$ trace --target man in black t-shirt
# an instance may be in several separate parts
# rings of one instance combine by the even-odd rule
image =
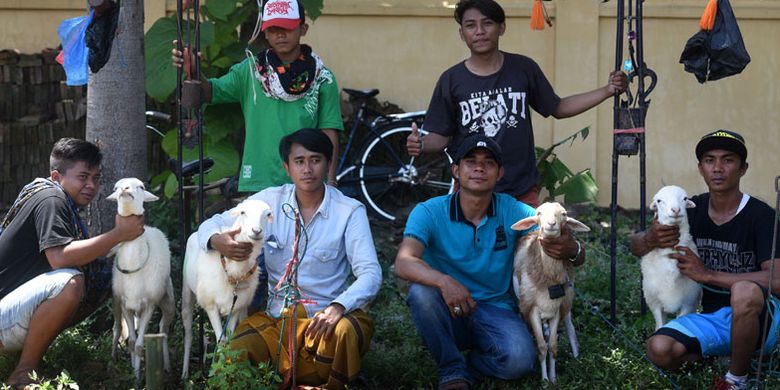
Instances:
[[[505,174],[496,187],[495,191],[507,193],[533,206],[538,205],[538,189],[536,185],[539,175],[536,165],[531,109],[545,117],[566,118],[582,113],[625,89],[627,85],[626,75],[620,71],[611,72],[607,86],[584,93],[563,98],[558,97],[536,62],[528,57],[499,50],[499,39],[505,30],[505,15],[501,6],[492,0],[461,0],[455,11],[455,19],[460,26],[460,36],[470,50],[470,57],[447,70],[439,78],[429,105],[424,127],[429,133],[422,139],[415,129],[406,141],[409,154],[415,156],[423,152],[439,152],[449,144],[449,150],[456,151],[464,137],[472,133],[481,133],[495,140],[505,151]]]
[[[64,328],[78,320],[76,315],[85,294],[85,279],[79,268],[86,266],[106,254],[118,243],[136,238],[143,233],[143,216],[121,217],[117,215],[114,229],[90,239],[77,209],[88,205],[98,192],[102,154],[95,145],[83,140],[64,138],[56,143],[50,155],[50,177],[37,179],[25,187],[0,225],[0,350],[21,351],[19,362],[5,383],[21,388],[30,383],[29,373],[37,368],[48,346]]]
[[[720,130],[702,136],[696,147],[699,170],[710,192],[693,197],[696,207],[688,213],[691,234],[698,249],[698,256],[688,248],[678,246],[679,232],[677,227],[661,225],[655,220],[645,232],[636,233],[632,238],[631,251],[639,257],[653,249],[674,247],[680,253],[669,256],[677,260],[681,274],[705,285],[702,300],[702,312],[686,315],[671,321],[659,329],[647,342],[647,355],[656,364],[666,369],[678,369],[684,362],[700,360],[702,356],[730,356],[731,360],[728,373],[717,380],[714,388],[735,389],[746,388],[749,365],[752,354],[761,348],[763,336],[768,336],[764,344],[765,351],[770,351],[775,346],[780,317],[775,297],[766,298],[770,290],[776,294],[780,291],[780,268],[773,279],[772,287],[768,286],[770,267],[774,261],[777,269],[780,265],[772,256],[775,211],[765,203],[742,192],[739,187],[740,180],[747,170],[747,150],[742,136],[732,131]],[[769,326],[764,327],[764,318],[771,313]]]

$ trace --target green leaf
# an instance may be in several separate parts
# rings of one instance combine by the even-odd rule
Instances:
[[[323,0],[302,0],[307,16],[313,21],[317,19],[322,13],[323,4]]]
[[[246,58],[245,50],[246,44],[242,42],[235,42],[222,48],[221,54],[229,58],[231,62],[229,66],[233,64],[241,61]]]
[[[547,174],[553,177],[556,182],[561,182],[574,174],[571,171],[561,160],[556,157],[550,162],[550,166],[549,170]]]
[[[205,182],[212,182],[236,174],[238,170],[239,160],[239,155],[229,140],[224,138],[218,141],[214,141],[209,134],[204,134],[203,145],[203,156],[212,158],[214,161],[214,165],[204,178]],[[162,148],[169,156],[176,157],[178,152],[177,149],[177,135],[175,129],[166,134],[162,143]],[[191,149],[183,148],[183,159],[185,162],[198,160],[198,152],[197,147]],[[166,195],[167,193],[167,181],[166,183]]]
[[[579,172],[564,182],[557,188],[553,194],[553,196],[563,195],[565,204],[570,204],[587,202],[591,202],[595,201],[598,192],[598,188],[588,168]]]
[[[207,0],[206,6],[210,14],[216,18],[222,20],[227,20],[228,15],[234,11],[236,7],[236,0]]]
[[[205,121],[204,128],[204,132],[209,135],[210,139],[214,142],[221,141],[230,135],[239,131],[243,128],[244,124],[242,111],[239,104],[235,103],[233,104],[224,104],[207,106],[204,113]]]
[[[151,191],[154,191],[155,188],[166,183],[168,179],[168,177],[173,175],[173,172],[169,170],[166,170],[153,177],[151,181],[149,186]]]
[[[145,84],[147,94],[160,102],[164,101],[176,89],[176,70],[171,63],[171,57],[172,41],[177,39],[177,25],[175,16],[159,18],[147,32],[144,37],[145,53]],[[200,28],[200,40],[201,48],[208,47],[214,40],[214,22],[202,22]],[[182,30],[187,31],[186,23]]]
[[[171,173],[167,178],[165,182],[164,190],[164,194],[167,198],[171,198],[175,195],[178,188],[178,181],[176,176]]]

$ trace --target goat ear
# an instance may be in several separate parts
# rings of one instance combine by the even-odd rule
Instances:
[[[159,200],[159,197],[147,191],[144,191],[144,202],[151,202]]]
[[[511,229],[519,231],[525,230],[530,228],[538,224],[538,217],[536,216],[530,216],[532,217],[527,217],[515,223],[511,226]]]
[[[686,208],[695,208],[696,206],[696,205],[692,200],[688,199],[686,199]]]
[[[115,191],[105,198],[108,200],[117,201],[118,201],[118,196],[120,191],[116,190],[118,191]]]
[[[591,230],[588,226],[581,222],[573,218],[569,217],[567,217],[566,225],[570,230],[580,232],[587,232]]]

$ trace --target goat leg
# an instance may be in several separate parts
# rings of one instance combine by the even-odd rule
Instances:
[[[558,329],[561,317],[559,312],[554,315],[554,316],[549,323],[550,335],[549,333],[548,345],[549,365],[549,369],[548,373],[550,382],[555,384],[556,382],[555,359],[557,355],[557,345]]]
[[[208,317],[213,329],[217,343],[223,342],[223,330],[221,317],[219,313],[219,309],[215,307],[205,311],[207,312]]]
[[[182,369],[182,380],[186,380],[188,376],[189,361],[192,341],[192,333],[193,311],[192,302],[194,297],[192,292],[188,286],[186,279],[183,283],[181,308],[182,320],[184,331],[184,353]]]
[[[567,335],[572,349],[572,354],[574,358],[578,358],[579,354],[579,345],[577,337],[575,328],[573,324],[572,315],[570,311],[564,318],[564,323],[566,330]]]
[[[546,361],[547,351],[547,343],[544,336],[541,315],[537,307],[535,307],[530,310],[530,321],[536,342],[537,346],[538,357],[540,364],[542,379],[549,382]]]
[[[121,297],[114,296],[112,307],[113,317],[114,317],[113,332],[113,339],[111,351],[112,358],[116,361],[117,355],[117,351],[120,340],[122,328],[123,320],[122,311],[120,303]]]
[[[154,312],[155,306],[151,304],[147,304],[142,311],[139,320],[137,338],[134,346],[133,365],[136,377],[140,379],[140,371],[142,358],[144,354],[144,338],[148,324]]]
[[[665,314],[663,311],[662,305],[659,303],[658,305],[654,305],[651,309],[655,322],[656,323],[655,330],[657,330],[661,327],[662,327],[665,322]]]
[[[168,336],[170,328],[170,325],[173,321],[175,317],[175,304],[173,292],[173,286],[170,278],[167,278],[166,294],[162,298],[160,303],[161,313],[161,318],[159,332],[167,336],[163,339],[163,355],[164,369],[166,372],[170,372],[170,362],[168,344]]]

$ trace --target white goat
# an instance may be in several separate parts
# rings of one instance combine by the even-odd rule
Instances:
[[[525,320],[530,323],[536,341],[541,369],[542,379],[555,383],[556,379],[555,360],[557,353],[557,333],[560,320],[564,318],[574,356],[579,355],[577,341],[571,318],[571,309],[573,301],[573,291],[570,285],[573,265],[569,259],[554,259],[543,252],[540,240],[559,237],[564,226],[572,231],[587,232],[590,228],[573,218],[568,217],[565,209],[559,203],[544,203],[537,208],[535,216],[525,218],[512,225],[513,230],[525,230],[538,224],[539,230],[528,234],[519,240],[515,254],[514,267],[515,278],[519,278],[519,306]],[[543,326],[545,322],[549,322],[549,339],[545,340]],[[549,377],[547,361],[549,353]]]
[[[644,297],[654,317],[657,331],[666,321],[665,313],[675,313],[678,317],[696,311],[701,295],[701,286],[696,282],[681,274],[677,265],[678,261],[667,256],[675,251],[671,248],[656,248],[641,257],[641,270],[643,278]],[[678,225],[680,237],[678,245],[688,247],[696,254],[697,249],[691,236],[687,216],[686,208],[694,208],[695,204],[689,199],[685,190],[677,186],[665,186],[656,193],[650,206],[651,210],[655,210],[658,222],[664,225]]]
[[[127,328],[131,360],[136,378],[140,378],[140,368],[146,329],[156,306],[160,306],[162,314],[159,331],[166,334],[175,315],[175,305],[172,281],[170,277],[170,255],[169,243],[163,232],[153,227],[145,226],[143,234],[134,240],[121,243],[111,250],[115,255],[112,277],[114,325],[113,332],[112,357],[116,357],[116,350],[120,337],[123,319]],[[156,196],[145,190],[143,182],[135,178],[126,178],[118,180],[114,187],[114,192],[106,198],[117,202],[119,216],[137,215],[143,215],[144,211],[143,203],[158,200]],[[167,337],[163,345],[165,371],[170,371]]]
[[[223,331],[222,316],[229,316],[226,332],[233,332],[238,321],[246,317],[248,307],[251,302],[258,284],[257,264],[256,259],[260,253],[264,242],[264,233],[271,218],[271,208],[265,201],[248,199],[242,202],[230,211],[230,215],[236,219],[231,229],[241,227],[240,232],[233,238],[238,242],[249,242],[254,245],[247,261],[235,261],[225,257],[215,250],[204,251],[199,246],[196,232],[189,237],[185,255],[182,294],[182,317],[185,333],[184,345],[185,351],[181,378],[187,379],[192,336],[192,302],[194,297],[207,314],[218,342],[224,337]]]

